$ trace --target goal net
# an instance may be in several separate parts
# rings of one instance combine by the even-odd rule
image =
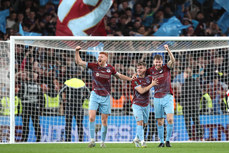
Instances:
[[[11,37],[9,51],[9,43],[1,42],[1,63],[1,85],[0,96],[1,94],[0,139],[0,143],[31,142],[88,142],[90,139],[88,109],[89,99],[89,93],[92,89],[92,71],[79,66],[75,64],[75,46],[81,46],[80,57],[87,62],[97,62],[99,52],[104,51],[108,52],[108,63],[115,67],[116,71],[127,76],[131,76],[136,73],[136,66],[139,61],[143,61],[147,63],[148,68],[153,67],[153,56],[157,54],[162,55],[164,64],[169,61],[169,57],[163,46],[167,44],[174,55],[176,60],[174,68],[171,71],[171,85],[173,89],[174,104],[175,108],[174,121],[174,126],[171,141],[229,141],[229,114],[227,93],[229,82],[228,62],[229,56],[229,39],[226,37]],[[131,106],[131,100],[133,97],[131,86],[131,82],[122,81],[112,76],[111,83],[111,113],[108,119],[108,130],[106,140],[108,142],[132,142],[136,134],[136,123]],[[158,141],[157,125],[154,116],[154,104],[153,100],[154,90],[153,87],[150,91],[150,115],[148,124],[145,128],[145,141]],[[101,141],[101,118],[98,110],[95,125],[95,133],[96,141]],[[8,75],[9,67],[12,73]],[[165,132],[167,123],[165,122]]]

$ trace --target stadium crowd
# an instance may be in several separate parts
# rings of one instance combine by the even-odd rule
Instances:
[[[214,0],[206,1],[202,4],[195,0],[125,0],[115,0],[109,11],[105,17],[105,26],[108,36],[152,36],[163,23],[167,22],[170,17],[176,16],[184,26],[189,24],[193,25],[182,31],[181,36],[223,36],[228,35],[228,31],[223,34],[217,23],[219,19],[225,11],[223,8],[219,9],[214,9],[213,4]],[[24,32],[34,32],[39,33],[44,36],[55,36],[55,29],[57,18],[57,11],[58,5],[49,2],[42,6],[40,4],[39,0],[2,0],[0,3],[0,10],[2,11],[8,9],[10,10],[10,15],[6,19],[6,33],[0,32],[0,40],[8,40],[10,35],[19,35],[19,25],[21,22]]]

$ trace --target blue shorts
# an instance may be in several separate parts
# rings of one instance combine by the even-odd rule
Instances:
[[[149,105],[145,107],[140,106],[135,104],[133,104],[132,107],[134,116],[136,120],[136,121],[140,121],[142,120],[145,122],[143,123],[148,123],[149,116],[150,106],[151,105]]]
[[[97,110],[99,107],[99,112],[103,114],[111,114],[110,96],[111,95],[103,96],[98,95],[93,91],[92,91],[90,96],[89,109],[90,110]]]
[[[155,114],[155,118],[165,118],[165,114],[174,114],[174,105],[173,96],[170,94],[168,94],[162,98],[154,98],[154,106]]]

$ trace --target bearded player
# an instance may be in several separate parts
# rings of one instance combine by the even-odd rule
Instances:
[[[149,108],[150,110],[149,101],[150,101],[149,96],[149,91],[153,86],[157,85],[157,80],[152,80],[152,77],[150,76],[145,77],[146,67],[146,63],[142,62],[139,62],[137,65],[137,78],[133,80],[132,81],[132,85],[133,93],[134,97],[132,101],[132,107],[134,116],[137,122],[137,131],[136,136],[133,142],[134,142],[136,147],[140,147],[140,143],[141,143],[141,147],[146,147],[146,145],[144,139],[144,133],[143,124],[147,124],[149,117]]]
[[[154,100],[155,118],[157,119],[158,123],[158,135],[160,139],[160,143],[158,147],[164,147],[164,118],[165,118],[164,113],[166,114],[167,122],[168,122],[167,129],[166,143],[166,147],[171,147],[170,143],[170,139],[172,134],[174,121],[173,117],[174,115],[173,94],[173,92],[171,86],[171,76],[170,71],[174,66],[175,59],[172,53],[168,47],[168,45],[164,45],[165,51],[166,49],[169,55],[170,59],[170,60],[167,64],[163,65],[163,59],[161,55],[155,55],[153,59],[153,62],[154,66],[148,69],[147,69],[146,73],[147,75],[151,75],[153,78],[158,80],[158,85],[154,86],[155,91]]]
[[[108,59],[108,54],[105,52],[100,52],[98,58],[98,62],[96,63],[88,63],[84,61],[80,58],[79,52],[81,48],[82,47],[78,46],[74,49],[76,50],[75,54],[75,58],[76,64],[92,70],[92,90],[90,98],[89,109],[89,128],[90,132],[91,140],[88,146],[89,147],[95,147],[95,123],[96,111],[99,107],[99,110],[101,114],[102,125],[101,130],[101,136],[102,142],[99,147],[105,147],[105,144],[104,144],[106,136],[107,130],[107,123],[108,117],[111,112],[110,99],[111,84],[110,83],[111,79],[111,75],[114,75],[118,79],[131,81],[132,79],[131,78],[116,72],[115,68],[107,63]]]

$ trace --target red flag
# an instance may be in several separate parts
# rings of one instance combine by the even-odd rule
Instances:
[[[56,35],[59,36],[90,36],[88,35],[97,36],[106,36],[106,33],[104,24],[104,20],[103,18],[111,6],[113,2],[113,0],[60,0],[60,3],[58,9],[58,19],[56,27]]]

